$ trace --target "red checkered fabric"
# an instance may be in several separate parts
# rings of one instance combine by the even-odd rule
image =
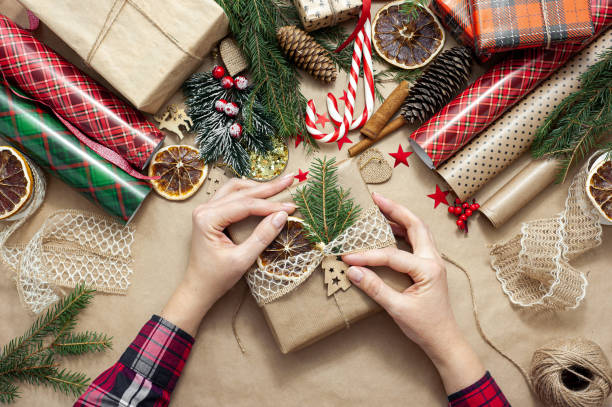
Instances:
[[[77,68],[32,36],[32,34],[20,28],[5,16],[0,15],[0,70],[6,79],[15,83],[31,97],[48,106],[90,138],[114,151],[123,157],[137,169],[142,169],[163,140],[164,135],[142,115],[84,74]]]
[[[475,46],[477,54],[489,52],[501,52],[506,50],[544,46],[548,46],[552,43],[570,41],[585,41],[593,34],[593,30],[589,0],[471,0]]]
[[[486,373],[482,378],[472,385],[460,391],[453,394],[448,397],[450,407],[510,407],[509,403],[488,371]]]
[[[154,315],[143,327],[135,339],[121,357],[119,361],[96,378],[74,405],[76,407],[119,406],[164,407],[169,405],[171,394],[182,372],[195,339],[168,321],[158,316]]]
[[[431,161],[428,166],[436,168],[449,158],[488,126],[508,109],[523,98],[540,83],[571,58],[574,54],[587,45],[586,43],[569,42],[554,46],[549,49],[531,49],[516,53],[496,65],[483,75],[412,134],[410,139],[418,153],[421,148]],[[612,2],[608,0],[593,0],[592,7],[594,24],[596,33],[600,33],[612,24]]]

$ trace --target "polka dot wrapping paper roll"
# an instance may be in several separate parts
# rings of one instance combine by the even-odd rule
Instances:
[[[574,42],[568,42],[545,49],[540,48],[514,53],[494,66],[413,133],[409,138],[415,152],[430,168],[437,168],[483,131],[506,111],[530,93],[541,82],[550,76],[561,67],[574,55],[589,44]],[[612,23],[612,3],[608,0],[592,0],[593,23],[596,32],[600,33]]]
[[[579,87],[580,75],[586,71],[588,67],[598,60],[598,55],[612,45],[612,30],[608,30],[586,48],[580,52],[561,69],[539,85],[534,91],[511,109],[438,169],[437,171],[462,201],[470,197],[494,177],[506,168],[528,150],[535,136],[536,131],[546,118],[563,99]]]

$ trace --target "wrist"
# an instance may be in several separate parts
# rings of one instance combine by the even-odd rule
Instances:
[[[161,313],[162,317],[185,331],[194,337],[196,336],[201,321],[214,302],[210,295],[197,285],[189,283],[188,279],[184,279],[175,290],[167,303]]]

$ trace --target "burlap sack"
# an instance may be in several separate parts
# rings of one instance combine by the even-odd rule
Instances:
[[[350,325],[380,310],[377,304],[356,287],[352,287],[345,291],[340,290],[328,298],[323,273],[320,265],[308,279],[293,291],[276,300],[261,307],[267,322],[282,352],[286,353],[300,349]],[[362,208],[363,212],[374,205],[370,192],[360,175],[357,160],[350,159],[339,163],[338,178],[341,185],[351,190],[351,195]],[[382,267],[373,268],[389,285],[401,291],[410,285],[410,281],[407,276]],[[237,243],[246,240],[261,218],[252,217],[229,228],[232,239]],[[270,199],[277,201],[292,201],[291,192],[301,185],[295,185]],[[306,168],[308,164],[304,163],[301,167]]]
[[[202,61],[215,44],[228,33],[228,20],[220,6],[213,0],[183,0],[168,2],[161,0],[66,0],[55,2],[40,0],[20,0],[24,6],[32,11],[112,86],[137,108],[148,113],[155,113]]]

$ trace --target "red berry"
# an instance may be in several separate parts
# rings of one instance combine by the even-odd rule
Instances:
[[[460,199],[458,198],[455,199],[455,204],[458,205],[460,205],[462,203]]]
[[[455,208],[454,206],[454,214],[458,216],[459,215],[462,213],[462,208],[460,206],[456,206]]]
[[[228,102],[227,101],[223,99],[220,99],[216,101],[214,106],[216,111],[221,113],[224,112],[224,109]]]
[[[221,86],[225,89],[229,89],[233,87],[234,85],[234,81],[232,77],[228,76],[224,76],[221,80]]]
[[[464,213],[467,216],[465,217],[469,217],[473,215],[473,211],[472,210],[468,208],[469,209],[466,209]]]
[[[218,65],[214,67],[212,71],[212,74],[215,79],[221,79],[225,74],[225,69],[221,66]]]
[[[247,78],[243,76],[237,76],[234,78],[234,82],[237,89],[242,90],[246,89],[247,88],[249,83],[248,82]]]
[[[230,126],[229,131],[230,136],[236,139],[240,139],[242,135],[242,131],[243,131],[242,127],[239,123],[235,123]]]
[[[459,229],[463,230],[465,228],[465,224],[463,220],[457,220],[456,223],[459,228]]]
[[[462,214],[459,216],[459,220],[466,221],[467,221],[467,217],[466,214]]]
[[[469,203],[465,202],[462,204],[462,208],[467,209],[470,205]]]
[[[228,102],[224,107],[224,111],[227,116],[231,117],[235,117],[237,116],[239,112],[239,108],[237,104],[233,102]]]
[[[453,206],[449,206],[448,208],[448,212],[452,214],[454,214],[454,211],[455,207]]]
[[[473,211],[477,211],[480,207],[481,206],[477,203],[473,203],[470,207],[471,210]]]

